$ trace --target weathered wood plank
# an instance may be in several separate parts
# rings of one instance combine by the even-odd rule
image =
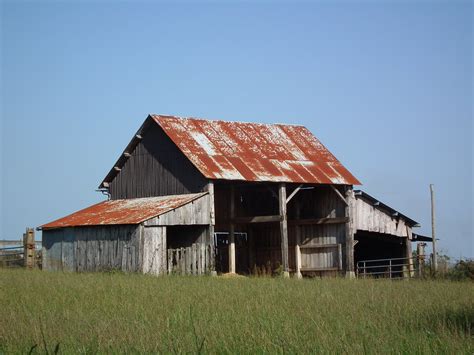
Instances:
[[[341,224],[349,222],[347,217],[335,217],[333,218],[322,218],[308,219],[304,219],[288,220],[288,224],[295,225],[307,225],[328,224]]]
[[[284,277],[289,277],[288,251],[288,239],[287,216],[286,191],[286,184],[282,183],[279,186],[279,203],[280,225],[281,243],[282,261],[283,273]]]
[[[262,216],[244,217],[234,218],[231,222],[235,224],[239,224],[260,223],[277,222],[281,221],[282,217],[279,215],[272,215],[268,216]]]

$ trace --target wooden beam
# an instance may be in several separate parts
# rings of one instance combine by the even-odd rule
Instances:
[[[122,169],[116,166],[114,168],[115,171],[120,172],[121,170]]]
[[[323,268],[319,268],[315,267],[316,268],[301,268],[301,271],[304,272],[315,272],[332,271],[338,271],[338,267]]]
[[[136,134],[136,136],[135,137],[140,140],[143,138],[141,134]]]
[[[300,184],[288,197],[286,200],[287,205],[291,199],[298,193],[303,186],[303,184]]]
[[[230,216],[231,224],[230,222],[229,241],[229,273],[236,273],[235,245],[235,225],[232,221],[235,217],[235,187],[231,184],[230,197]]]
[[[130,158],[131,154],[127,152],[124,152],[123,155],[128,158],[129,156]]]
[[[311,245],[301,245],[300,248],[303,249],[323,249],[334,248],[338,248],[339,244],[315,244]]]
[[[286,183],[280,183],[279,188],[279,211],[281,219],[280,222],[281,244],[282,257],[283,277],[289,277],[288,251],[288,240],[287,217],[286,192]]]
[[[262,216],[242,217],[234,218],[230,223],[239,224],[260,223],[277,222],[281,221],[281,216],[279,215],[271,215],[267,216]]]
[[[289,219],[288,224],[295,225],[305,225],[326,224],[340,224],[349,222],[347,217],[337,217],[335,218],[326,218],[306,219],[302,219],[290,220]]]
[[[336,187],[333,186],[335,185],[330,185],[330,186],[332,189],[340,198],[346,205],[347,206],[348,204],[345,198],[341,193]]]

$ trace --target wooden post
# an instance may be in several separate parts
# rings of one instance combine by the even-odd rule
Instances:
[[[249,263],[249,267],[250,273],[251,275],[254,271],[256,266],[256,264],[255,241],[253,229],[250,225],[247,232],[248,238],[248,243]]]
[[[296,235],[295,256],[295,261],[296,267],[295,276],[296,278],[300,279],[302,278],[301,269],[301,252],[300,248],[301,242],[301,228],[303,228],[299,225],[295,226],[296,231]],[[301,208],[299,200],[297,200],[296,203],[296,220],[300,220],[301,216]]]
[[[423,277],[423,271],[425,255],[424,248],[426,244],[427,243],[418,243],[417,246],[417,256],[418,272],[418,276],[419,278]]]
[[[432,241],[433,261],[433,270],[435,274],[437,271],[438,266],[437,262],[436,243],[435,222],[435,206],[434,189],[434,185],[430,183],[431,201],[431,216],[432,236]]]
[[[345,217],[348,218],[346,224],[346,236],[345,240],[346,262],[346,277],[355,278],[354,265],[354,236],[352,224],[353,224],[353,219],[351,207],[353,206],[353,191],[352,186],[346,186],[345,198],[346,196]]]
[[[210,246],[210,263],[209,270],[212,276],[216,276],[215,265],[215,242],[214,238],[215,226],[215,204],[214,183],[211,181],[209,181],[206,188],[209,194],[210,214],[210,223],[208,226],[208,243]]]
[[[287,215],[286,192],[286,183],[280,183],[279,188],[279,204],[280,222],[281,244],[282,257],[283,277],[289,277],[288,252],[288,240],[287,219]]]
[[[229,273],[236,273],[236,269],[235,248],[235,226],[234,222],[235,214],[235,187],[231,184],[230,197],[230,220],[229,243]]]
[[[35,244],[34,229],[32,228],[26,228],[26,232],[24,235],[23,241],[24,245],[24,266],[27,268],[31,269],[35,267]]]
[[[411,242],[412,238],[412,234],[411,230],[407,225],[407,237],[405,240],[405,251],[407,259],[407,265],[408,263],[407,270],[407,274],[408,278],[413,277],[413,266],[412,247]]]

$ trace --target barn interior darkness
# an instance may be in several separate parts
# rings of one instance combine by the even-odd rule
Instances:
[[[235,227],[236,272],[242,274],[267,273],[274,273],[282,263],[281,237],[279,219],[265,222],[251,223],[248,219],[257,216],[279,216],[278,184],[260,183],[240,183],[234,183]],[[288,254],[290,271],[295,271],[295,252],[297,220],[344,217],[344,205],[339,198],[329,186],[319,185],[317,186],[307,186],[299,191],[287,204],[288,226]],[[231,183],[224,182],[215,185],[216,235],[216,267],[218,272],[228,272],[228,242],[230,227],[230,209]],[[325,231],[332,229],[334,230],[334,226],[319,225],[312,231],[323,231],[321,235],[313,234],[306,238],[306,242],[324,244],[327,240],[318,239],[325,235]],[[299,184],[287,184],[287,197],[297,188]],[[344,236],[345,225],[341,224],[339,228]],[[333,234],[335,241],[337,232]]]

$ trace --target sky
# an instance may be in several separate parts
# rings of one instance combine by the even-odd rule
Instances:
[[[435,184],[438,249],[454,258],[474,257],[473,204],[473,5],[470,1],[336,2],[100,2],[89,1],[50,2],[1,1],[0,105],[1,109],[0,239],[19,239],[27,226],[38,226],[102,200],[104,196],[95,191],[148,113],[255,122],[301,124],[308,127],[363,184],[360,188],[420,223],[417,233],[431,236],[429,183]]]

